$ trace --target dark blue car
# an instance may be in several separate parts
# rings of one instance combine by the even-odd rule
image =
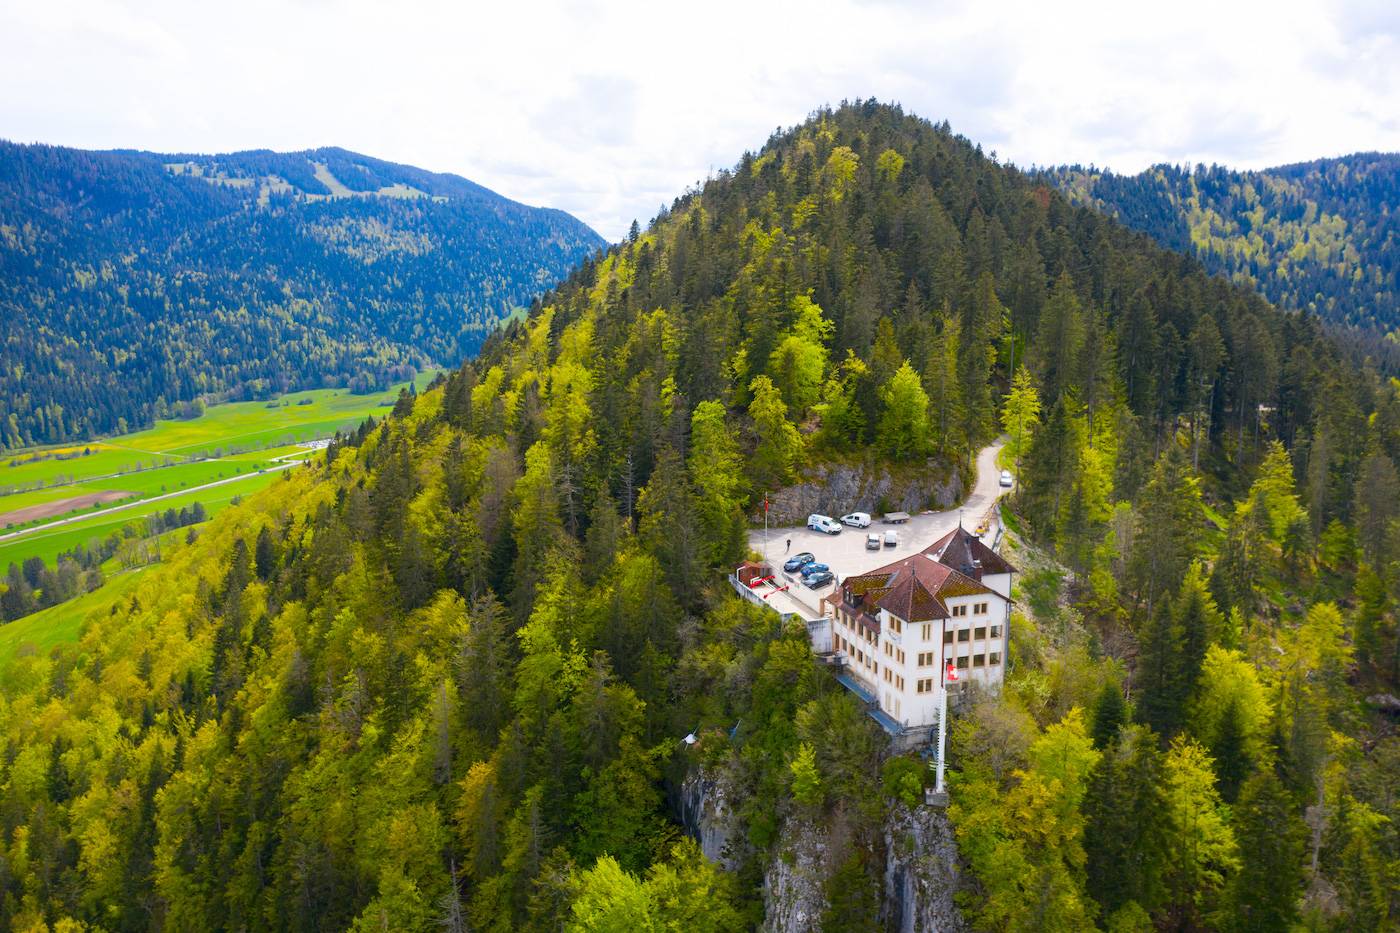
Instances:
[[[801,575],[805,578],[817,573],[827,572],[831,569],[828,564],[815,562],[808,562],[801,569]]]
[[[815,561],[815,555],[809,552],[802,552],[788,559],[783,566],[783,569],[788,572],[794,572]]]
[[[823,570],[804,577],[803,581],[806,586],[812,589],[818,589],[832,582],[834,575],[828,570]]]

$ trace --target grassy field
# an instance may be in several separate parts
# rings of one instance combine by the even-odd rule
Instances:
[[[82,625],[90,614],[108,610],[114,603],[132,590],[148,568],[141,568],[109,579],[105,585],[93,592],[18,620],[0,627],[0,679],[8,666],[20,652],[44,654],[57,645],[76,641],[80,634]]]
[[[270,484],[282,475],[279,469],[260,474],[249,474],[248,478],[209,489],[184,493],[164,499],[149,501],[118,512],[111,512],[110,507],[71,523],[35,531],[17,538],[0,542],[0,568],[8,567],[11,562],[20,563],[32,556],[38,556],[52,564],[57,555],[76,546],[105,538],[125,525],[157,512],[185,507],[201,502],[211,517],[236,498],[246,497]]]
[[[297,453],[299,443],[323,438],[354,428],[371,415],[382,416],[397,398],[400,386],[390,391],[356,396],[343,389],[313,390],[289,394],[271,402],[238,402],[212,406],[198,419],[161,421],[149,429],[86,444],[15,452],[0,459],[0,514],[102,491],[127,491],[135,498],[146,498],[192,488],[238,475],[280,468],[271,458]],[[0,569],[15,555],[53,554],[89,539],[77,526],[65,526],[34,541],[62,540],[61,546],[38,543],[32,552],[11,541],[0,546]],[[92,527],[101,526],[103,534],[146,512],[127,510],[105,521],[101,516],[113,507],[108,503],[62,514],[92,513]],[[57,515],[15,524],[4,531],[44,525],[62,516]],[[416,380],[420,388],[432,379],[426,373]]]
[[[343,389],[308,390],[280,397],[274,402],[234,402],[209,407],[201,418],[159,421],[150,429],[80,445],[13,452],[0,459],[0,491],[59,481],[85,482],[98,477],[177,462],[196,456],[226,456],[286,447],[296,442],[329,437],[337,431],[352,428],[371,415],[382,416],[396,400],[400,386],[392,390],[368,395],[353,395]],[[416,380],[420,388],[432,379],[425,373]],[[0,512],[9,510],[4,497],[0,497]]]

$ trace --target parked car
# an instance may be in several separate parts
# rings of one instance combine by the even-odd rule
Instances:
[[[854,512],[843,516],[839,519],[841,523],[851,527],[861,528],[868,527],[871,523],[871,517],[868,513],[860,512]]]
[[[828,516],[813,513],[810,515],[806,526],[810,529],[832,535],[840,534],[842,527],[835,519]]]
[[[889,547],[894,547],[898,545],[899,541],[897,532],[893,530],[889,530],[884,533],[884,546]]]
[[[1002,470],[1000,474],[999,485],[1004,488],[1011,488],[1013,485],[1013,478],[1011,472],[1008,470]]]
[[[866,550],[876,551],[880,550],[882,546],[882,536],[878,533],[871,533],[866,536]]]
[[[804,582],[806,586],[812,589],[817,589],[827,585],[834,580],[834,575],[828,570],[812,574],[804,578]]]
[[[800,571],[801,575],[805,578],[815,573],[825,572],[831,570],[828,564],[816,562],[811,562],[802,567]]]
[[[783,569],[788,572],[794,572],[799,570],[808,563],[815,561],[815,556],[810,552],[802,552],[788,559],[783,565]]]

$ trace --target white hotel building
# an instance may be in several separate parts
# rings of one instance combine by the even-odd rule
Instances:
[[[921,552],[869,572],[846,578],[826,600],[832,622],[832,648],[845,662],[846,669],[878,702],[878,709],[902,729],[933,725],[939,720],[939,687],[945,685],[953,698],[964,683],[977,683],[996,691],[1002,683],[1008,644],[1013,567],[975,536],[960,527]],[[957,671],[957,681],[946,680],[949,663]]]

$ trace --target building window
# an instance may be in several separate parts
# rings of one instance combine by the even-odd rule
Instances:
[[[904,691],[905,683],[903,677],[897,675],[895,679],[897,683],[897,687],[900,691]]]
[[[918,666],[923,667],[933,666],[934,661],[934,652],[922,652],[918,654]]]
[[[944,630],[944,644],[951,644],[954,639],[954,632],[951,630]]]
[[[984,626],[980,626],[975,629],[973,637],[978,640],[986,639],[987,634],[987,628]]]
[[[890,618],[890,628],[897,634],[902,633],[902,625],[901,620],[896,617],[892,616]]]
[[[982,654],[973,655],[972,663],[973,667],[981,667],[985,666],[985,656]]]
[[[1000,663],[1000,652],[992,652],[989,656],[989,664],[996,665]]]
[[[968,607],[965,605],[956,605],[951,608],[951,613],[953,617],[962,617],[966,616]]]
[[[957,658],[956,667],[961,670],[966,670],[969,666],[969,658],[965,656]]]
[[[990,626],[990,636],[993,638],[1001,638],[1001,626],[997,625]]]
[[[960,642],[968,642],[970,635],[970,630],[966,629],[960,629],[957,634],[957,640]]]
[[[926,623],[922,625],[922,641],[929,641],[932,636],[932,627],[931,623]]]
[[[901,665],[905,663],[905,654],[902,649],[897,649],[897,660]]]
[[[917,692],[921,694],[930,693],[934,692],[934,680],[930,678],[917,680]]]

